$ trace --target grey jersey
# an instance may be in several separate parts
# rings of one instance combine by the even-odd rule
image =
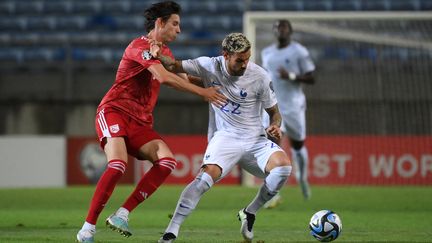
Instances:
[[[278,70],[283,67],[286,71],[295,73],[297,75],[301,75],[314,70],[315,66],[309,55],[309,53],[306,48],[299,43],[291,40],[291,42],[287,47],[279,49],[276,44],[271,45],[263,49],[261,54],[263,66],[269,73],[275,89],[279,107],[281,114],[286,114],[291,111],[300,109],[305,106],[305,97],[300,82],[281,79]]]
[[[224,56],[217,57],[200,57],[195,59],[185,60],[182,63],[183,69],[189,74],[201,77],[206,87],[213,86],[219,86],[221,92],[229,99],[222,108],[218,108],[213,105],[210,106],[211,112],[214,112],[214,127],[217,132],[225,132],[230,134],[239,138],[259,136],[265,134],[260,117],[262,109],[269,108],[277,104],[275,95],[271,86],[270,78],[264,69],[250,61],[243,76],[231,76],[227,71]]]

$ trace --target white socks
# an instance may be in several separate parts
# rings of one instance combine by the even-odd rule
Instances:
[[[172,233],[177,236],[181,225],[186,218],[195,208],[203,194],[210,189],[214,182],[211,176],[204,172],[196,177],[183,191],[180,197],[176,208],[173,216],[165,232],[168,233],[168,232]]]
[[[292,171],[292,166],[280,166],[272,169],[267,177],[266,177],[264,182],[253,201],[245,208],[248,213],[254,214],[268,201],[276,195],[279,190],[283,187]]]

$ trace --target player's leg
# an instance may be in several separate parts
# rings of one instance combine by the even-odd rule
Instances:
[[[77,240],[80,242],[94,242],[93,236],[96,231],[95,227],[98,217],[112,193],[117,183],[125,172],[128,157],[124,137],[126,133],[127,126],[125,124],[121,114],[111,111],[105,111],[103,110],[98,113],[95,121],[96,129],[101,145],[104,149],[108,162],[107,168],[106,169],[100,178],[97,184],[84,225],[77,235]]]
[[[148,127],[141,127],[133,132],[140,135],[135,137],[133,134],[129,137],[129,145],[132,152],[137,158],[153,161],[153,165],[151,168],[140,180],[133,191],[121,207],[113,214],[108,218],[106,222],[108,226],[126,236],[130,236],[131,234],[128,223],[129,213],[137,207],[141,203],[152,195],[157,190],[176,167],[176,161],[171,151],[166,143],[162,140],[158,134]]]
[[[202,170],[196,177],[183,191],[178,202],[172,218],[163,236],[159,239],[159,243],[166,243],[173,242],[178,237],[180,226],[186,218],[195,208],[203,194],[210,189],[213,184],[228,174],[240,158],[242,154],[241,146],[237,145],[241,142],[235,138],[228,137],[222,134],[215,134],[209,143],[204,156]]]
[[[221,168],[216,165],[205,165],[200,172],[192,182],[188,185],[186,187],[181,194],[176,207],[175,211],[171,220],[164,234],[158,242],[163,243],[173,242],[178,236],[180,228],[185,219],[190,215],[195,208],[204,193],[208,191],[217,179],[220,178],[222,172]]]
[[[240,230],[245,240],[250,242],[253,238],[253,225],[255,221],[255,216],[259,209],[263,207],[264,204],[276,195],[286,182],[291,172],[292,167],[289,159],[285,152],[277,145],[275,143],[264,141],[258,149],[253,152],[257,158],[257,162],[262,171],[268,174],[265,179],[257,194],[250,204],[239,212],[238,217],[242,224]]]
[[[303,141],[297,141],[293,139],[290,139],[291,147],[291,152],[293,160],[295,164],[296,170],[295,176],[297,181],[300,185],[303,195],[304,199],[308,199],[311,197],[311,193],[308,181],[308,153]]]
[[[77,236],[78,242],[92,242],[93,236],[95,232],[95,225],[100,214],[111,195],[117,183],[124,173],[126,168],[127,154],[124,138],[120,137],[113,138],[106,138],[106,144],[104,148],[107,157],[108,163],[107,167],[98,182],[91,202],[86,221]]]

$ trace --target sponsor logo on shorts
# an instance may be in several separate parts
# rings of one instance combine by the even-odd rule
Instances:
[[[120,131],[120,128],[118,124],[114,124],[116,125],[111,125],[109,128],[111,133],[116,133]]]

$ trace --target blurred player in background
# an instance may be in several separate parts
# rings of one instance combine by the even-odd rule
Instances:
[[[281,117],[278,110],[276,98],[266,71],[254,63],[248,61],[251,55],[250,43],[242,33],[233,33],[226,36],[222,43],[223,56],[214,57],[200,57],[192,60],[178,61],[162,55],[158,56],[167,69],[177,73],[185,73],[202,78],[205,87],[221,87],[220,91],[229,99],[222,107],[210,106],[214,113],[215,131],[206,149],[201,170],[193,181],[183,190],[172,218],[163,236],[159,239],[160,243],[173,242],[178,236],[181,225],[189,214],[194,210],[203,194],[211,188],[213,184],[225,177],[237,163],[254,175],[265,179],[256,196],[249,205],[239,211],[238,216],[241,223],[240,231],[246,241],[250,242],[253,238],[253,226],[256,214],[260,208],[278,192],[285,183],[291,172],[291,164],[288,157],[280,147],[268,139],[265,135],[279,139],[281,135],[280,127]],[[269,114],[271,125],[265,130],[261,122],[261,113],[263,109]]]
[[[291,40],[291,36],[293,31],[291,24],[288,20],[277,20],[273,27],[274,33],[278,42],[263,49],[261,54],[263,66],[269,73],[274,84],[275,91],[282,118],[282,130],[284,134],[290,140],[292,159],[295,165],[296,178],[301,187],[302,192],[305,199],[311,198],[311,193],[308,182],[308,154],[304,143],[306,136],[306,122],[305,118],[306,104],[306,100],[302,88],[302,84],[314,84],[315,80],[313,74],[315,66],[309,55],[308,50],[298,42]],[[277,195],[274,200],[278,200]]]
[[[174,2],[168,1],[154,4],[144,12],[146,20],[145,27],[148,35],[134,39],[126,49],[120,62],[114,84],[102,100],[97,110],[96,129],[101,145],[104,149],[108,162],[107,168],[98,181],[84,225],[77,235],[77,241],[82,242],[94,242],[95,227],[98,217],[111,195],[117,183],[126,170],[128,154],[141,160],[148,160],[153,163],[153,167],[143,176],[132,193],[119,210],[113,214],[106,220],[106,224],[126,236],[131,235],[128,225],[128,214],[155,191],[164,181],[176,166],[173,154],[161,137],[153,129],[153,117],[152,113],[157,100],[161,84],[166,84],[179,90],[191,92],[203,97],[217,106],[227,99],[213,87],[202,88],[192,84],[188,81],[166,70],[158,60],[154,59],[150,53],[150,38],[163,43],[160,52],[173,58],[171,51],[165,44],[175,40],[180,31],[180,6]]]

